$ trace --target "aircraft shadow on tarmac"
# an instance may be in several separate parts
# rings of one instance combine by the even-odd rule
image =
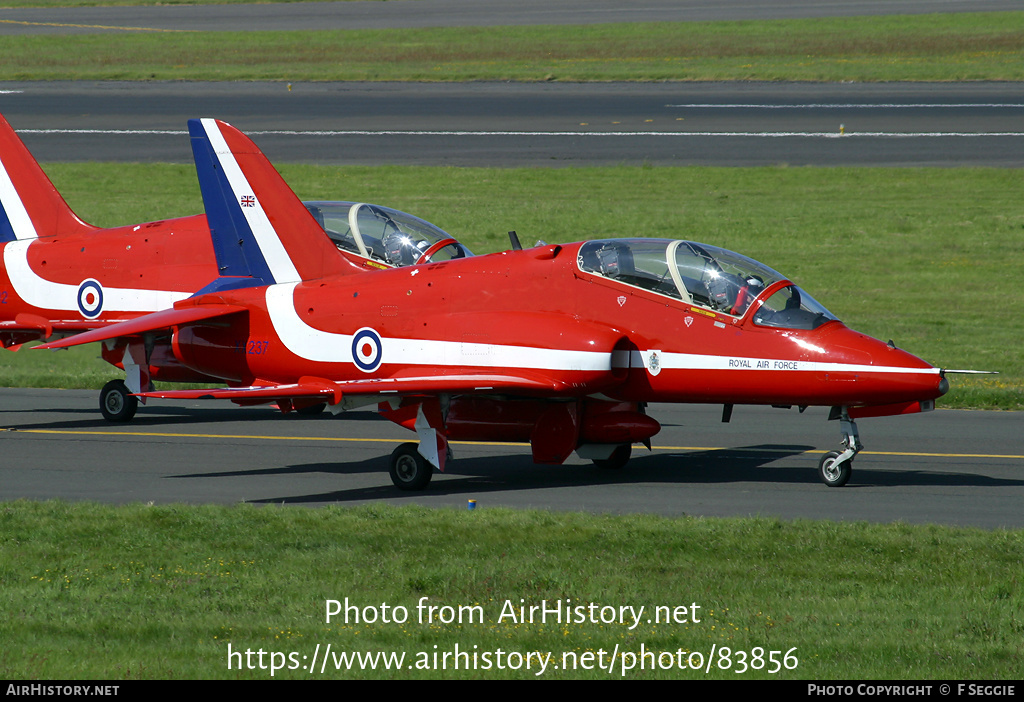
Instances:
[[[135,428],[154,429],[173,426],[231,423],[280,422],[324,422],[339,421],[339,418],[326,413],[319,415],[304,415],[297,412],[282,414],[279,410],[267,407],[249,407],[245,408],[227,407],[203,408],[169,406],[160,407],[157,413],[147,413],[141,408],[130,423],[114,424],[103,419],[98,409],[82,408],[59,408],[30,410],[16,409],[0,410],[0,416],[6,413],[22,415],[33,413],[49,415],[80,415],[80,418],[20,425],[9,427],[16,430],[43,429],[102,429],[106,430]],[[376,412],[351,411],[344,414],[343,421],[370,421],[386,423]]]
[[[829,491],[826,486],[817,484],[816,461],[793,462],[787,460],[814,448],[807,446],[760,445],[680,454],[658,453],[636,457],[622,470],[607,470],[588,465],[534,465],[526,455],[468,458],[450,462],[444,478],[437,476],[424,492],[403,492],[388,483],[386,456],[357,462],[298,464],[279,468],[215,473],[195,473],[172,476],[178,478],[237,477],[326,473],[340,475],[379,474],[381,485],[302,495],[286,495],[249,501],[254,503],[293,504],[336,502],[359,502],[378,499],[413,498],[425,496],[466,496],[517,491],[651,483],[662,483],[703,485],[739,483],[810,485]],[[859,466],[846,490],[869,487],[923,487],[927,486],[998,487],[1024,486],[1024,480],[1003,480],[981,475],[913,469],[874,468]]]
[[[634,449],[634,458],[621,470],[601,470],[589,464],[553,466],[532,464],[527,450],[502,456],[460,457],[449,463],[445,476],[437,475],[425,492],[402,492],[389,483],[386,452],[369,460],[298,464],[265,469],[222,472],[199,472],[169,476],[175,478],[247,478],[257,476],[284,476],[314,473],[344,475],[379,474],[380,486],[252,500],[256,502],[299,504],[478,494],[622,484],[659,483],[705,485],[738,483],[808,485],[819,485],[816,469],[817,453],[793,461],[816,446],[764,444],[724,449],[670,453]],[[335,421],[384,422],[374,411],[350,411],[339,418],[326,413],[314,416],[292,413],[282,416],[277,410],[261,407],[188,407],[155,404],[148,413],[142,407],[130,425],[113,425],[101,418],[96,408],[54,408],[27,412],[69,416],[66,421],[48,421],[9,427],[14,431],[35,429],[70,430],[129,428],[148,430],[206,424],[303,422],[326,428],[322,423]],[[877,487],[1024,487],[1024,480],[1007,480],[974,473],[929,469],[938,459],[925,456],[888,457],[865,454],[855,463],[852,481],[841,490]],[[0,414],[26,413],[24,409],[0,410]]]

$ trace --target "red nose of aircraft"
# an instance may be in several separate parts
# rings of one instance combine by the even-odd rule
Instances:
[[[810,358],[818,355],[813,351],[822,351],[828,360],[818,364],[826,385],[832,384],[845,399],[837,398],[836,405],[886,405],[898,403],[931,401],[945,394],[949,386],[940,369],[932,366],[921,359],[888,343],[882,342],[840,324],[832,324],[822,328],[820,337],[816,341],[822,345],[820,349],[808,348]],[[849,388],[845,392],[843,386],[848,384]]]

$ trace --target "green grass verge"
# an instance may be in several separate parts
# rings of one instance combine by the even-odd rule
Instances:
[[[1008,12],[736,22],[638,23],[599,25],[278,32],[143,32],[110,34],[8,36],[0,46],[0,73],[8,80],[119,80],[456,81],[460,80],[571,81],[689,80],[912,81],[1024,80],[1024,12]]]
[[[173,679],[270,678],[270,652],[283,653],[278,663],[308,665],[315,650],[405,653],[407,668],[397,671],[276,670],[275,678],[534,678],[537,670],[488,669],[445,671],[415,669],[416,663],[439,652],[551,652],[560,668],[563,653],[603,652],[606,664],[617,646],[616,671],[548,669],[543,678],[620,678],[629,653],[695,651],[712,660],[710,673],[676,668],[627,672],[624,678],[705,678],[1016,680],[1024,662],[1024,594],[1020,578],[1024,533],[927,526],[786,522],[773,519],[719,519],[604,516],[481,508],[473,512],[378,505],[353,509],[248,507],[109,506],[20,502],[0,504],[0,599],[2,603],[0,675],[7,678]],[[646,607],[639,624],[502,620],[506,600],[516,607],[568,600],[574,605]],[[407,608],[410,621],[401,623],[326,621],[326,600],[346,600],[361,608]],[[789,652],[796,667],[771,675],[767,667],[740,673],[740,652],[757,650]],[[463,608],[463,622],[418,622],[416,606],[424,596],[435,607]],[[264,650],[264,669],[228,669],[228,644],[233,651]],[[654,606],[685,607],[687,623],[647,623]]]
[[[879,339],[889,340],[941,367],[1000,371],[1000,376],[953,376],[953,390],[939,402],[944,407],[1024,409],[1024,357],[1020,344],[1024,314],[1024,294],[1013,284],[1016,272],[1024,269],[1024,206],[1020,202],[1021,174],[1008,169],[973,169],[621,167],[565,169],[494,169],[406,167],[333,167],[286,165],[280,169],[290,184],[304,199],[346,199],[387,204],[436,222],[481,254],[508,248],[506,232],[515,228],[527,245],[540,238],[552,243],[621,236],[688,238],[746,253],[791,277],[849,325]],[[192,166],[151,164],[48,164],[47,170],[74,209],[89,222],[110,226],[201,212],[202,205]],[[94,347],[72,351],[0,353],[0,386],[99,387],[115,372],[99,359]]]

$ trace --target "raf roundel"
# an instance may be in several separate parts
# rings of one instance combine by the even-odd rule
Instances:
[[[79,309],[82,315],[88,319],[92,319],[97,317],[101,314],[103,305],[103,290],[101,284],[94,279],[87,279],[80,284],[77,295],[77,301]]]
[[[354,334],[352,344],[352,357],[355,364],[361,371],[369,373],[375,371],[380,365],[382,361],[382,343],[379,334],[371,328],[366,327],[359,330]]]

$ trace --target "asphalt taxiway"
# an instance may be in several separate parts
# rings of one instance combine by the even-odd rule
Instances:
[[[822,452],[838,448],[838,427],[821,407],[805,411],[737,406],[730,424],[722,424],[719,406],[653,405],[649,412],[664,425],[651,452],[636,447],[633,460],[620,471],[600,470],[573,456],[564,466],[533,465],[527,445],[454,444],[455,460],[421,493],[402,493],[389,482],[387,457],[397,445],[415,436],[367,411],[314,417],[284,416],[269,408],[237,408],[225,402],[150,402],[129,425],[110,425],[99,416],[95,391],[1,389],[0,394],[0,437],[4,458],[0,472],[0,498],[88,500],[111,503],[255,503],[299,505],[356,504],[373,501],[462,508],[473,498],[481,509],[498,506],[616,513],[643,512],[670,515],[743,516],[947,524],[992,528],[1024,526],[1024,454],[1021,450],[1019,413],[940,410],[919,415],[861,420],[858,424],[866,449],[858,456],[849,485],[832,489],[819,482],[815,470]]]
[[[252,137],[274,163],[536,167],[635,164],[659,165],[974,166],[1024,167],[1024,85],[1017,83],[887,83],[881,84],[715,83],[564,84],[558,83],[240,83],[10,82],[0,84],[0,110],[40,161],[154,161],[192,163],[186,123],[190,117],[215,117],[230,122]]]

